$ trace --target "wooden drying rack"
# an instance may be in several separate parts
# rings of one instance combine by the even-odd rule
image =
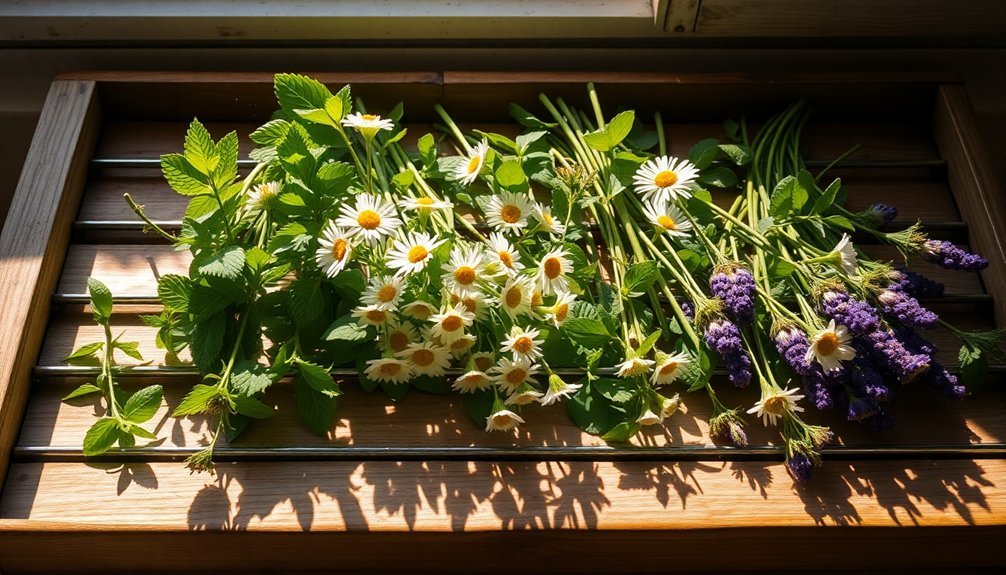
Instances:
[[[187,120],[199,115],[216,137],[237,128],[246,158],[249,132],[275,109],[270,74],[89,73],[58,78],[51,86],[0,243],[0,418],[0,571],[11,573],[82,569],[395,569],[475,572],[543,568],[580,571],[689,569],[981,567],[1006,563],[1006,417],[1001,365],[970,399],[950,405],[919,386],[898,389],[893,408],[901,423],[895,432],[880,436],[825,412],[808,418],[834,426],[839,439],[810,484],[795,486],[784,470],[774,432],[750,423],[751,448],[717,447],[707,434],[708,408],[702,397],[684,396],[688,408],[627,446],[612,447],[574,427],[560,405],[535,410],[515,434],[486,434],[471,424],[458,398],[413,393],[398,405],[357,388],[347,370],[337,426],[326,439],[313,436],[298,423],[289,386],[273,386],[266,399],[279,407],[276,417],[253,425],[235,444],[219,448],[218,476],[192,475],[179,463],[206,437],[205,421],[166,416],[198,376],[191,368],[160,366],[152,332],[136,315],[156,308],[155,277],[186,271],[190,256],[141,233],[143,228],[121,198],[126,190],[166,227],[179,221],[185,204],[160,178],[158,156],[180,149]],[[431,129],[433,103],[442,103],[463,127],[503,132],[510,100],[535,109],[539,91],[585,105],[584,82],[594,81],[606,105],[630,104],[642,118],[663,110],[672,154],[683,155],[697,139],[719,136],[722,118],[747,112],[755,122],[798,97],[806,97],[817,112],[806,134],[806,156],[819,167],[859,142],[863,148],[833,171],[847,183],[853,209],[881,200],[899,207],[903,222],[921,218],[934,235],[972,246],[992,261],[981,277],[919,264],[925,274],[946,283],[948,295],[931,305],[962,327],[1006,326],[1006,208],[962,85],[922,76],[778,77],[604,73],[324,73],[316,76],[333,87],[349,82],[372,110],[383,111],[402,99],[413,138]],[[122,376],[126,386],[163,383],[166,400],[157,416],[159,444],[85,460],[78,447],[100,404],[60,401],[70,387],[95,373],[59,362],[74,346],[101,337],[84,309],[87,276],[108,282],[118,301],[113,323],[155,363]],[[720,388],[728,405],[754,402],[756,392]],[[932,333],[948,366],[956,361],[948,332]],[[863,246],[875,257],[895,257],[889,246]]]

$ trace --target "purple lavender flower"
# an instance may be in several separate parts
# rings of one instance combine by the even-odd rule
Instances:
[[[869,351],[876,360],[902,383],[907,383],[923,373],[929,368],[931,360],[928,355],[911,353],[894,334],[890,329],[879,328],[862,337]]]
[[[938,350],[937,346],[924,338],[911,328],[899,328],[894,330],[896,336],[906,348],[913,353],[933,356]]]
[[[813,462],[805,453],[799,452],[793,454],[787,459],[786,464],[790,472],[797,481],[802,482],[806,482],[810,480]]]
[[[945,240],[930,240],[926,241],[920,253],[923,259],[939,265],[945,268],[973,272],[987,268],[988,260],[982,256],[968,252]]]
[[[817,371],[805,358],[810,345],[806,334],[798,328],[791,327],[779,330],[774,338],[775,345],[778,352],[798,375],[807,376]]]
[[[943,295],[945,287],[942,283],[932,280],[926,277],[904,268],[899,268],[889,274],[890,283],[887,288],[896,291],[900,291],[917,298],[923,297],[928,298],[935,298]]]
[[[680,299],[678,303],[684,315],[689,319],[694,321],[695,314],[695,310],[693,302],[689,299]]]
[[[861,422],[874,416],[879,412],[880,406],[872,400],[850,396],[847,411],[847,417],[849,421],[856,421]]]
[[[835,402],[829,378],[819,371],[803,377],[804,387],[805,392],[818,410],[828,410],[832,408]]]
[[[706,328],[704,338],[708,346],[722,357],[729,379],[737,387],[743,388],[747,386],[751,379],[751,362],[746,350],[744,349],[740,331],[737,326],[726,318],[719,318],[709,323]]]
[[[823,315],[829,319],[834,319],[837,324],[845,325],[853,335],[864,335],[878,329],[880,325],[880,319],[875,309],[865,302],[860,301],[843,291],[829,290],[822,295],[820,302],[820,308]]]
[[[865,216],[875,221],[877,225],[885,224],[889,224],[897,217],[898,211],[895,207],[885,204],[879,203],[875,203],[868,208],[863,214]]]
[[[958,400],[963,399],[967,392],[966,387],[960,384],[956,375],[950,373],[944,366],[934,360],[931,367],[928,371],[920,380],[941,395],[950,400]]]
[[[723,301],[727,314],[740,325],[747,325],[754,322],[754,305],[756,288],[754,279],[750,271],[744,267],[732,264],[719,267],[710,280],[711,294]]]
[[[884,382],[882,375],[865,355],[861,353],[854,360],[849,380],[852,387],[856,392],[878,402],[889,401],[891,394],[890,390]]]
[[[903,292],[886,289],[877,296],[877,300],[883,313],[907,326],[921,328],[931,328],[936,324],[939,318],[937,314],[922,306],[917,299]]]

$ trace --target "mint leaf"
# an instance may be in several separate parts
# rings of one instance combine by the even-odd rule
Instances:
[[[650,289],[659,276],[659,268],[656,262],[648,260],[641,262],[637,262],[630,265],[626,271],[623,281],[623,289],[625,297],[636,297],[644,293]]]
[[[95,321],[103,325],[107,324],[112,312],[113,304],[112,294],[106,285],[93,277],[89,277],[87,281],[89,297]]]
[[[128,356],[139,361],[143,361],[143,358],[139,350],[139,342],[118,342],[118,341],[113,344],[115,348],[120,350]]]
[[[273,382],[273,377],[264,366],[248,359],[239,361],[236,365],[231,377],[231,385],[232,389],[242,395],[247,396],[253,396],[267,389]]]
[[[182,312],[187,312],[191,290],[191,282],[188,277],[175,274],[167,274],[160,277],[157,289],[159,298],[166,309],[173,311]]]
[[[274,88],[277,99],[283,111],[293,115],[297,109],[304,110],[308,109],[325,108],[326,102],[332,95],[328,88],[316,80],[299,74],[276,74],[274,78]]]
[[[197,383],[183,399],[171,415],[175,417],[200,414],[207,412],[215,400],[227,393],[214,386]]]
[[[691,148],[688,155],[688,159],[700,170],[709,166],[715,159],[720,152],[719,141],[713,138],[708,138],[700,141]]]
[[[207,130],[197,119],[193,119],[188,128],[186,134],[184,148],[184,157],[192,167],[204,176],[211,176],[221,159],[211,136]]]
[[[245,266],[245,251],[239,246],[228,246],[214,254],[199,264],[197,269],[202,275],[234,280],[239,278]]]
[[[94,423],[86,433],[83,442],[83,452],[85,456],[93,456],[101,454],[109,450],[119,440],[119,429],[118,422],[115,418],[107,417],[103,417]]]
[[[562,325],[561,329],[568,338],[582,346],[588,348],[601,348],[609,344],[612,338],[610,333],[604,323],[598,320],[579,317],[569,319]]]
[[[182,154],[171,154],[161,155],[161,163],[162,173],[170,187],[179,194],[186,196],[199,196],[213,193],[208,183],[209,179],[191,164]]]
[[[64,401],[87,395],[94,393],[100,393],[102,390],[98,387],[92,384],[83,384],[61,399]]]
[[[366,340],[370,337],[368,331],[365,327],[359,325],[358,321],[349,314],[341,317],[331,324],[325,332],[323,338],[326,341],[338,341],[357,342]]]
[[[300,419],[307,429],[316,435],[326,437],[335,422],[335,412],[337,405],[337,398],[315,391],[303,377],[298,377],[295,386],[295,392]]]
[[[257,144],[265,146],[276,146],[285,136],[291,125],[287,120],[277,119],[268,122],[258,128],[249,135],[250,139]]]
[[[621,113],[612,118],[605,128],[584,135],[583,139],[590,147],[601,152],[605,152],[613,149],[625,139],[631,131],[634,120],[634,112],[630,110]]]
[[[304,361],[298,362],[299,379],[305,383],[313,390],[329,397],[336,397],[341,395],[341,391],[327,369],[313,363]]]
[[[509,160],[502,163],[495,173],[495,177],[498,184],[502,187],[512,192],[521,192],[527,185],[527,178],[519,162],[515,160]]]
[[[86,359],[93,359],[94,354],[104,348],[104,342],[95,342],[79,347],[63,359],[63,362],[73,363],[77,360]]]
[[[244,396],[238,396],[234,398],[235,409],[239,414],[256,419],[263,419],[271,417],[275,414],[274,408],[255,398]]]
[[[123,407],[122,412],[122,417],[128,421],[135,423],[142,423],[148,421],[155,415],[161,404],[163,396],[163,388],[159,385],[154,385],[142,389],[133,394],[127,401]]]
[[[589,433],[596,435],[603,435],[613,428],[624,419],[624,414],[617,409],[608,398],[604,397],[591,382],[581,380],[582,386],[566,403],[569,416],[577,426]]]

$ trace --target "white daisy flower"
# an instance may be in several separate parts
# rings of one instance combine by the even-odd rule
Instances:
[[[550,405],[565,397],[568,397],[580,389],[583,384],[569,384],[556,374],[552,374],[549,378],[549,385],[545,394],[540,400],[541,405]]]
[[[369,325],[377,326],[381,326],[391,319],[391,314],[377,305],[365,305],[356,307],[352,311],[352,316],[358,319],[359,324],[365,327]]]
[[[412,375],[412,369],[408,363],[402,359],[390,358],[377,358],[379,359],[368,360],[365,374],[370,380],[382,382],[399,383],[408,381]]]
[[[419,339],[418,333],[414,326],[408,321],[400,322],[395,319],[390,319],[385,326],[385,339],[387,346],[392,352],[397,353],[406,349],[408,345]]]
[[[486,157],[489,147],[487,142],[484,140],[472,150],[471,155],[467,157],[463,163],[457,167],[454,175],[460,184],[466,186],[470,184],[477,178],[485,163]]]
[[[663,422],[661,415],[654,413],[651,409],[647,409],[637,418],[636,422],[642,426],[657,425]]]
[[[617,376],[624,378],[628,378],[636,376],[649,374],[656,361],[637,357],[627,359],[618,365]]]
[[[544,395],[528,383],[525,382],[507,396],[505,404],[510,405],[525,405],[536,402]]]
[[[568,253],[561,248],[549,252],[541,258],[537,275],[537,286],[544,296],[568,290],[568,282],[566,275],[573,271],[572,263],[568,258]]]
[[[575,295],[567,291],[561,291],[557,293],[555,303],[548,307],[541,309],[545,314],[545,319],[556,327],[559,327],[568,319],[571,306],[575,299]]]
[[[540,346],[544,343],[544,339],[540,338],[540,330],[532,328],[522,328],[515,325],[511,329],[506,340],[502,341],[501,353],[511,352],[515,360],[524,357],[533,361],[542,357],[542,352]]]
[[[397,238],[391,248],[386,255],[387,263],[389,267],[397,270],[396,275],[403,275],[418,272],[425,268],[432,256],[432,252],[447,240],[441,239],[435,240],[434,237],[424,232],[411,232],[403,237]]]
[[[411,210],[427,214],[434,210],[448,210],[453,208],[453,203],[446,200],[438,200],[425,196],[418,197],[407,197],[399,202],[399,207],[405,210]]]
[[[397,216],[394,206],[375,195],[362,193],[356,196],[355,205],[343,204],[340,208],[340,214],[336,221],[338,225],[346,229],[352,234],[363,238],[369,242],[377,242],[383,237],[392,235],[401,226],[402,222]]]
[[[657,363],[651,377],[651,381],[654,386],[670,384],[682,374],[685,367],[690,363],[691,359],[687,353],[681,352],[673,355],[669,355],[661,353],[657,353]]]
[[[787,413],[804,411],[802,407],[797,406],[796,402],[804,398],[806,396],[797,394],[798,389],[793,388],[785,390],[778,390],[773,394],[760,400],[752,408],[747,411],[748,414],[755,414],[762,419],[764,425],[767,426],[776,424],[779,418],[783,417]]]
[[[484,259],[481,250],[481,246],[458,244],[451,251],[450,260],[441,267],[445,273],[441,276],[444,285],[451,293],[462,296],[478,291],[478,283],[484,274],[485,268]]]
[[[430,303],[423,300],[416,300],[405,305],[402,309],[402,313],[407,316],[422,321],[424,321],[438,310]]]
[[[849,235],[845,233],[832,251],[833,254],[837,254],[841,261],[841,266],[848,276],[856,276],[858,273],[858,268],[857,253]]]
[[[532,212],[532,206],[527,197],[514,194],[510,192],[503,192],[499,195],[495,195],[490,198],[485,213],[487,223],[497,230],[507,233],[519,233],[527,224],[527,218]]]
[[[387,119],[383,119],[379,116],[370,114],[353,113],[346,116],[341,122],[343,126],[352,127],[361,133],[366,139],[370,140],[381,130],[392,130],[394,126],[393,120]]]
[[[525,421],[519,415],[505,408],[501,403],[498,407],[494,405],[493,413],[488,416],[487,420],[486,431],[509,431]]]
[[[472,334],[465,334],[460,337],[449,344],[449,348],[452,354],[455,358],[459,358],[467,354],[477,341],[477,337]]]
[[[248,193],[245,202],[245,206],[247,210],[253,212],[270,208],[280,192],[282,184],[276,181],[271,181],[254,186]]]
[[[487,316],[487,306],[485,302],[485,297],[481,291],[474,291],[462,296],[454,294],[449,294],[449,301],[452,305],[461,304],[468,312],[472,313],[477,321],[484,320]]]
[[[661,416],[665,419],[675,414],[680,406],[681,402],[679,394],[675,394],[672,398],[664,398],[662,404],[662,411]]]
[[[394,276],[379,276],[371,279],[366,289],[361,296],[361,302],[368,305],[374,305],[384,310],[393,310],[395,309],[402,294],[402,281],[400,277]]]
[[[693,227],[691,222],[685,218],[678,208],[669,202],[663,201],[653,201],[643,203],[643,211],[646,218],[654,225],[658,232],[667,233],[670,235],[681,237],[687,237]]]
[[[645,201],[653,199],[660,201],[669,202],[682,198],[690,198],[692,185],[698,174],[698,170],[692,163],[687,160],[664,156],[660,156],[652,159],[641,165],[637,170],[634,176],[635,191],[641,195]]]
[[[483,371],[477,370],[470,370],[457,378],[452,385],[452,389],[461,393],[473,393],[476,391],[489,389],[493,382],[492,378]]]
[[[491,369],[490,373],[499,386],[508,394],[513,392],[530,379],[534,375],[538,373],[538,366],[533,364],[525,358],[520,358],[515,360],[511,360],[507,358],[501,358],[498,364]]]
[[[474,354],[473,353],[470,361],[472,366],[476,369],[483,372],[487,372],[492,368],[495,363],[495,354],[488,352],[479,352]]]
[[[433,323],[431,330],[432,335],[441,340],[444,344],[448,345],[461,337],[465,334],[465,328],[472,325],[475,317],[473,313],[468,311],[463,305],[456,305],[452,308],[448,308],[444,312],[432,315],[429,320]]]
[[[316,262],[329,278],[334,277],[342,271],[347,263],[352,253],[351,239],[348,233],[333,222],[329,222],[318,241],[319,245],[315,255]]]
[[[408,360],[414,373],[420,375],[440,376],[444,374],[450,363],[450,353],[448,349],[427,341],[409,344],[403,351],[396,354],[399,358]]]
[[[806,362],[818,361],[824,371],[834,371],[842,369],[841,361],[847,361],[856,357],[856,350],[850,345],[851,337],[845,325],[837,325],[833,318],[826,328],[815,335],[812,339],[805,357]]]
[[[565,225],[554,218],[551,212],[551,208],[538,203],[535,207],[535,217],[538,221],[542,229],[552,234],[561,235],[565,233]]]
[[[500,293],[498,304],[508,315],[512,319],[522,315],[530,315],[531,311],[531,279],[525,276],[515,276],[507,279]]]
[[[509,275],[513,275],[524,269],[524,265],[520,261],[520,254],[509,242],[502,233],[496,232],[490,234],[489,243],[493,263],[499,263]]]

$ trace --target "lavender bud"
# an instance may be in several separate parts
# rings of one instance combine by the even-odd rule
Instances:
[[[790,472],[798,482],[806,482],[810,480],[813,464],[812,460],[805,454],[801,452],[792,455],[787,459],[786,464]]]
[[[935,281],[905,268],[898,268],[889,275],[890,282],[888,289],[900,291],[917,298],[923,297],[928,298],[935,298],[943,295],[945,288],[944,284]]]
[[[938,315],[922,306],[918,300],[913,297],[902,292],[886,289],[877,296],[881,311],[888,316],[894,318],[906,326],[921,328],[932,328],[939,319]]]
[[[889,224],[897,217],[898,211],[895,207],[885,204],[879,203],[875,203],[868,208],[863,214],[864,216],[869,218],[877,224],[875,225]]]
[[[967,391],[965,386],[961,385],[956,375],[952,374],[942,365],[934,361],[931,367],[928,371],[920,380],[946,398],[952,400],[959,400],[965,398]]]
[[[907,383],[927,370],[930,365],[930,356],[910,353],[890,330],[879,328],[865,336],[865,340],[872,355],[882,366],[893,374],[902,383]]]
[[[822,314],[829,319],[834,319],[837,324],[845,325],[853,335],[864,335],[878,329],[880,325],[880,319],[875,309],[868,304],[854,298],[844,291],[828,290],[821,296],[820,307]]]
[[[695,310],[693,302],[689,299],[683,299],[677,301],[682,311],[687,318],[694,321],[695,315]]]
[[[741,266],[732,264],[719,267],[710,280],[710,288],[713,295],[723,301],[726,313],[740,325],[747,325],[754,322],[754,305],[756,288],[753,276],[749,270]]]
[[[883,402],[889,400],[891,395],[890,390],[884,382],[882,374],[878,371],[865,355],[858,355],[853,361],[853,368],[850,375],[850,384],[856,392],[877,402]]]
[[[849,421],[858,421],[860,422],[872,417],[877,414],[880,408],[873,400],[858,398],[854,397],[850,397],[847,412],[847,417]]]
[[[927,240],[920,253],[923,259],[949,269],[974,272],[984,269],[988,266],[988,260],[979,255],[968,252],[956,246],[952,242],[941,240]]]
[[[724,366],[728,373],[729,380],[737,387],[743,388],[747,386],[751,379],[751,363],[747,352],[744,348],[739,328],[735,324],[724,318],[720,318],[709,323],[706,328],[704,336],[705,341],[710,348],[720,355],[724,362]]]

